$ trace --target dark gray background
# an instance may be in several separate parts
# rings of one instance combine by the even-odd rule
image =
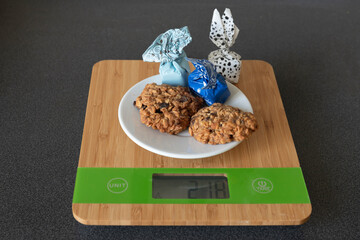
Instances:
[[[360,32],[359,1],[192,1],[129,1],[123,4],[120,0],[108,1],[45,1],[1,1],[0,8],[0,223],[0,238],[32,239],[49,238],[73,239],[77,238],[100,239],[116,238],[121,239],[165,239],[169,238],[204,239],[353,239],[359,236],[359,192],[360,186],[359,167],[360,73]],[[302,226],[270,227],[105,227],[83,226],[73,219],[71,205],[80,147],[92,65],[102,59],[140,59],[143,52],[158,34],[170,28],[188,26],[194,40],[185,50],[190,57],[206,58],[208,53],[217,47],[207,38],[213,9],[217,8],[222,12],[225,7],[230,7],[240,30],[239,36],[233,49],[245,59],[259,59],[267,61],[273,65],[314,210],[310,221]]]

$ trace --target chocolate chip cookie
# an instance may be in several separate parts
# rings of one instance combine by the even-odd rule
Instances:
[[[237,108],[217,103],[216,103],[211,106],[200,109],[191,119],[189,130],[190,135],[200,142],[214,145],[219,144],[223,144],[234,141],[240,141],[249,137],[258,127],[257,122],[253,114],[248,112],[244,112]]]
[[[136,107],[140,109],[140,116],[141,122],[147,126],[157,130],[171,134],[177,134],[184,130],[189,126],[191,117],[193,115],[205,104],[202,98],[192,95],[187,87],[178,86],[174,87],[166,84],[158,85],[153,83],[151,84],[147,84],[141,94],[134,103]]]

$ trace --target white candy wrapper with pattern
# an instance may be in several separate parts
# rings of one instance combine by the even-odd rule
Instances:
[[[213,63],[215,67],[217,72],[221,74],[226,80],[232,83],[237,83],[239,78],[241,66],[241,56],[235,52],[228,50],[234,44],[239,32],[239,30],[234,23],[232,15],[230,9],[226,8],[223,15],[221,17],[217,9],[214,10],[212,21],[210,29],[210,33],[209,37],[212,42],[220,49],[214,51],[210,53],[208,57],[209,61]]]

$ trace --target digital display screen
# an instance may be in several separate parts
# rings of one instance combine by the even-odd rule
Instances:
[[[229,194],[228,181],[226,176],[214,175],[185,175],[157,174],[153,174],[152,183],[152,197],[156,199],[225,199],[229,198]]]

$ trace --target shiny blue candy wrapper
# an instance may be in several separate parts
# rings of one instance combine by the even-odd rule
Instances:
[[[202,59],[194,59],[188,58],[190,59],[186,59],[192,63],[196,69],[189,75],[188,80],[188,84],[190,89],[195,93],[204,99],[206,103],[210,106],[215,103],[224,103],[230,95],[230,92],[228,88],[225,80],[223,76],[216,72],[214,65],[210,61]]]
[[[187,86],[188,84],[187,78],[190,72],[189,64],[186,60],[186,54],[182,49],[190,43],[192,39],[189,31],[187,26],[180,29],[171,29],[162,34],[159,35],[147,50],[143,53],[142,57],[145,62],[161,62],[159,72],[161,76],[163,84],[167,84],[175,86]]]

